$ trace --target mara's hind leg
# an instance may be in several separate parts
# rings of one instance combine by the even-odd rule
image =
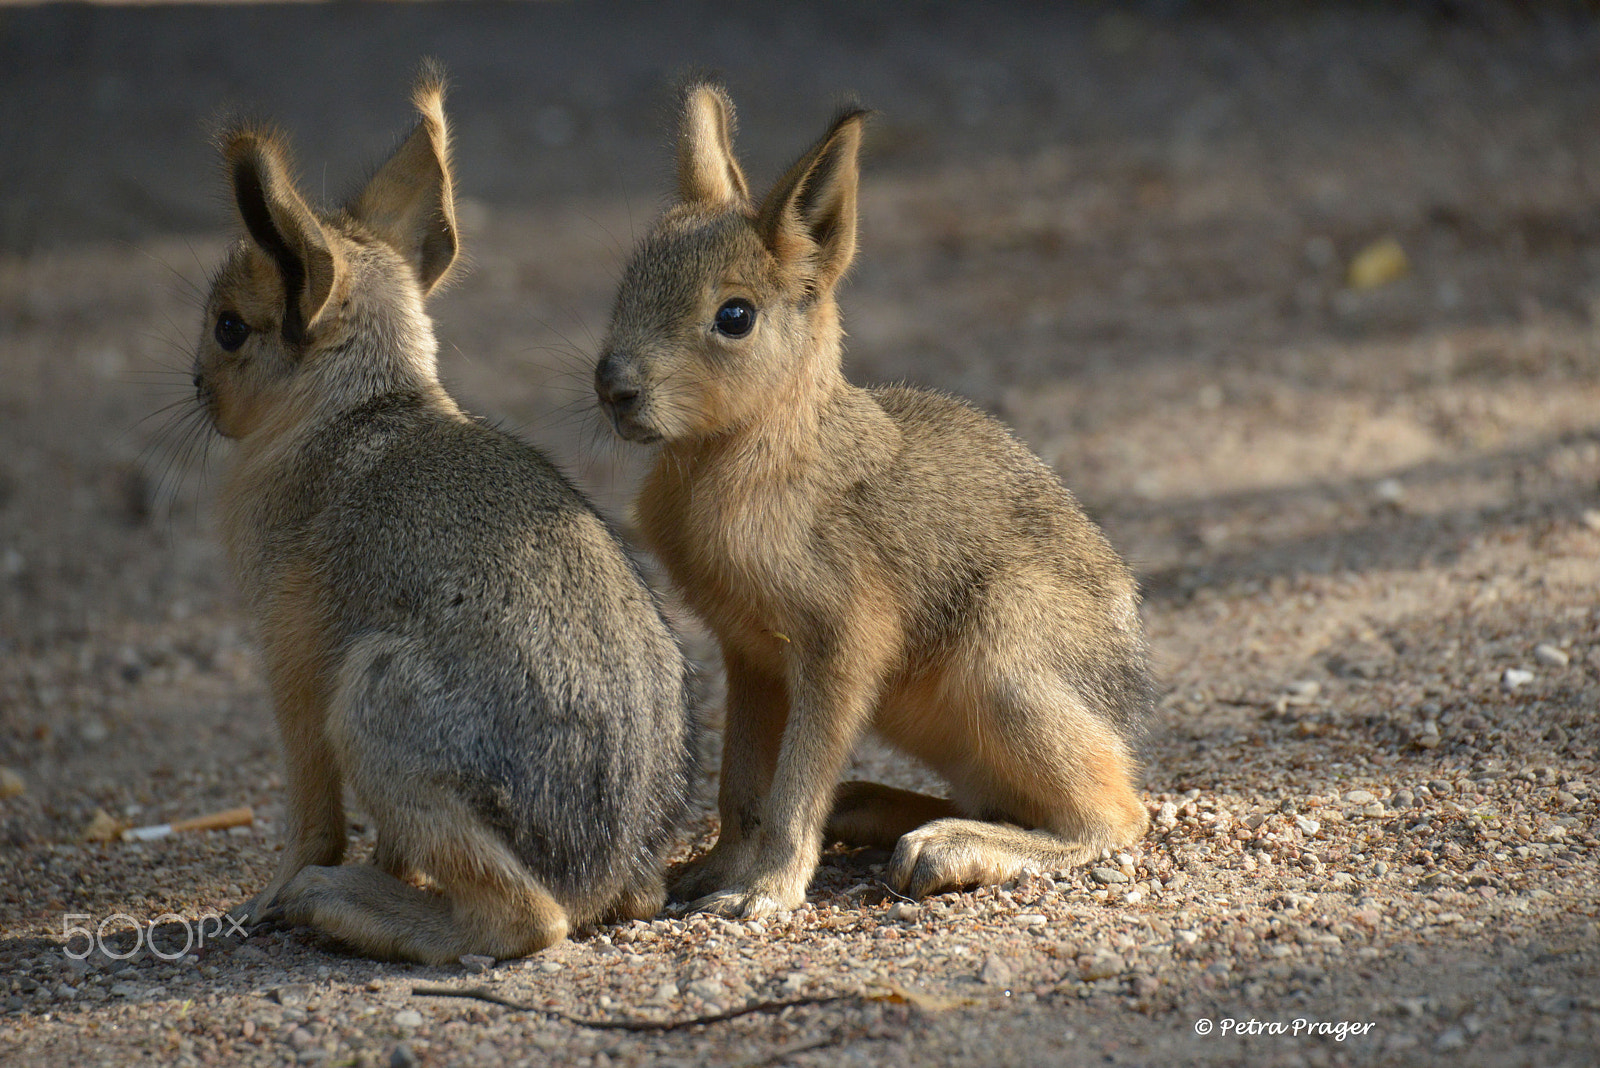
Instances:
[[[953,801],[902,789],[865,781],[848,781],[840,784],[834,796],[833,805],[824,833],[824,841],[841,841],[848,845],[892,849],[904,835],[927,823],[961,815]]]
[[[280,913],[289,921],[314,926],[366,955],[434,964],[450,963],[469,953],[503,959],[529,955],[565,939],[570,925],[566,911],[530,873],[482,830],[460,834],[445,854],[426,858],[424,868],[436,873],[442,894],[416,888],[371,865],[304,868],[279,894]]]
[[[1135,766],[1128,744],[1105,719],[1086,710],[1075,694],[1055,680],[1013,679],[981,708],[951,710],[979,734],[968,741],[963,757],[940,769],[952,779],[957,804],[969,818],[939,818],[904,834],[895,849],[887,874],[895,889],[915,897],[952,889],[1005,882],[1025,870],[1051,870],[1077,866],[1108,848],[1125,846],[1144,836],[1150,817],[1134,788]]]
[[[453,712],[415,641],[376,633],[354,644],[348,651],[329,710],[327,733],[360,803],[378,829],[373,865],[307,867],[291,880],[277,899],[281,914],[291,921],[315,926],[367,955],[449,964],[466,954],[506,958],[522,957],[565,939],[571,923],[565,909],[461,797],[439,783],[437,769],[417,770],[415,756],[429,741],[414,725],[446,718]],[[401,881],[414,870],[428,877],[438,892]]]
[[[908,833],[897,844],[887,871],[887,880],[898,892],[916,898],[965,887],[1003,883],[1028,870],[1046,871],[1073,867],[1098,854],[1098,849],[1063,839],[1043,830],[1025,830],[1014,825],[959,818],[935,820]]]

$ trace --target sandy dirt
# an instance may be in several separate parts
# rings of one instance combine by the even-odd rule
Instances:
[[[917,6],[287,5],[0,8],[0,808],[0,1061],[10,1064],[1246,1064],[1592,1064],[1600,1022],[1600,27],[1579,8],[1444,2],[1414,5]],[[406,130],[409,73],[425,53],[449,65],[469,273],[435,302],[445,378],[463,403],[540,443],[622,522],[645,455],[614,441],[592,412],[588,371],[623,255],[665,190],[667,85],[689,65],[721,70],[742,110],[741,155],[759,185],[810,142],[847,91],[878,109],[865,162],[861,261],[843,294],[851,376],[959,392],[1006,420],[1059,471],[1139,571],[1164,695],[1144,756],[1154,831],[1127,853],[985,891],[901,903],[881,883],[883,855],[829,851],[803,910],[751,925],[688,916],[589,931],[537,958],[477,970],[370,963],[296,928],[219,940],[213,915],[265,883],[278,848],[284,789],[265,682],[208,513],[227,444],[186,439],[178,426],[198,297],[230,226],[206,125],[228,111],[271,115],[295,136],[307,190],[333,202]],[[252,805],[253,826],[134,844],[84,842],[92,823],[151,824]],[[676,1022],[809,997],[832,998],[664,1031],[608,1031],[571,1020]],[[1379,285],[1352,285],[1368,249],[1393,241],[1405,264]],[[916,784],[928,776],[868,745],[852,770]],[[701,804],[679,859],[711,840],[714,740]],[[423,984],[481,988],[523,1007],[415,994]],[[704,635],[682,618],[690,650],[716,669]],[[371,834],[352,811],[358,857]]]

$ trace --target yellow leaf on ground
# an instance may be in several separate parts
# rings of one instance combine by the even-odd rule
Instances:
[[[1347,272],[1347,284],[1354,289],[1371,289],[1394,281],[1410,273],[1410,264],[1404,250],[1396,238],[1387,236],[1366,246],[1351,260]]]

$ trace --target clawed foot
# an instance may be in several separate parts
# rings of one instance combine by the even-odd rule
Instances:
[[[278,891],[269,888],[240,904],[228,910],[227,914],[238,927],[250,928],[283,920],[283,915],[278,903]]]
[[[886,871],[887,880],[896,891],[914,898],[967,887],[1002,883],[1018,875],[1024,866],[1024,859],[1010,851],[996,847],[984,834],[971,828],[971,821],[949,819],[935,821],[905,834],[897,844]]]
[[[720,840],[708,853],[683,867],[672,880],[669,890],[670,896],[676,902],[692,902],[697,906],[699,900],[739,881],[739,875],[751,866],[750,850],[737,844],[725,846]]]
[[[727,919],[759,919],[791,910],[804,901],[804,892],[800,893],[796,899],[781,901],[775,896],[757,891],[729,888],[702,897],[690,903],[688,911],[715,915]]]
[[[338,867],[309,866],[298,872],[278,895],[273,907],[274,914],[278,919],[291,924],[317,926],[318,922],[317,913],[319,906],[333,903],[333,899],[342,899],[346,896],[344,888],[337,881]]]
[[[673,882],[672,895],[675,900],[689,902],[684,911],[708,913],[730,919],[756,919],[791,910],[804,902],[810,871],[799,878],[776,878],[759,874],[750,849],[736,845],[723,849],[718,844],[712,851],[684,869]]]

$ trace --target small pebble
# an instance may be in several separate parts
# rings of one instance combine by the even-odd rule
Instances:
[[[1012,969],[1008,963],[998,956],[992,954],[986,957],[978,977],[985,985],[1003,987],[1011,983],[1013,974]]]
[[[1301,706],[1311,704],[1320,693],[1322,684],[1314,680],[1299,680],[1287,684],[1284,688],[1284,704],[1292,706]]]
[[[397,1012],[393,1017],[393,1021],[396,1026],[405,1029],[416,1029],[422,1027],[423,1019],[419,1011],[408,1009]]]
[[[495,964],[495,957],[468,954],[460,957],[459,962],[468,973],[475,974],[480,974],[485,972]]]
[[[419,1064],[419,1060],[409,1044],[403,1042],[396,1045],[390,1056],[389,1061],[390,1068],[415,1068]]]
[[[1354,805],[1365,805],[1370,804],[1377,800],[1375,795],[1364,789],[1354,789],[1344,793],[1343,800],[1347,803]]]
[[[1079,960],[1079,975],[1082,980],[1090,982],[1113,977],[1121,974],[1125,966],[1121,956],[1103,950]]]
[[[1514,690],[1533,681],[1535,676],[1531,671],[1517,668],[1507,668],[1502,675],[1502,686],[1507,690]]]
[[[891,920],[906,923],[912,923],[918,921],[923,913],[922,907],[910,902],[897,902],[887,910],[886,917]]]
[[[727,995],[728,989],[721,981],[711,978],[704,978],[690,983],[684,988],[684,992],[708,1002],[718,1002]]]
[[[285,1007],[303,1007],[309,998],[311,991],[309,984],[286,984],[273,989],[273,998],[279,1004]]]
[[[1549,643],[1542,643],[1535,646],[1533,650],[1533,657],[1539,664],[1549,667],[1565,667],[1569,665],[1570,657],[1566,652],[1557,646]]]
[[[1404,500],[1406,493],[1403,485],[1399,480],[1392,478],[1385,478],[1376,483],[1373,488],[1373,495],[1381,503],[1392,506],[1397,506]]]
[[[1303,816],[1294,816],[1295,825],[1302,833],[1308,836],[1314,836],[1320,829],[1321,825],[1318,820]]]
[[[1174,802],[1168,801],[1162,803],[1158,811],[1155,821],[1158,826],[1165,829],[1169,829],[1175,826],[1177,822],[1177,806]]]

